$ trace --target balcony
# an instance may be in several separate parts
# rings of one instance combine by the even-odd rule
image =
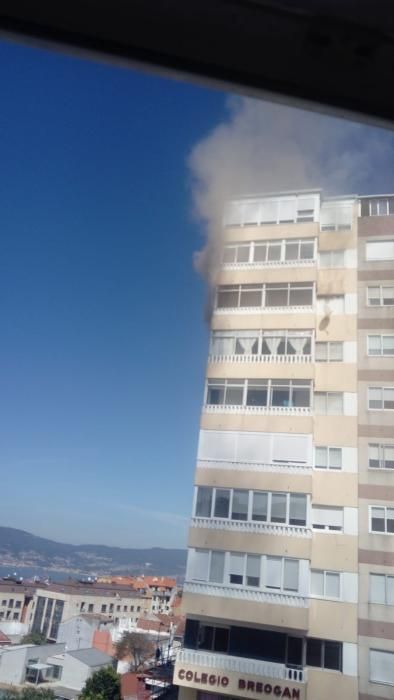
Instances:
[[[206,404],[203,407],[203,413],[224,414],[233,414],[246,415],[251,414],[268,415],[301,416],[312,416],[312,411],[311,407],[303,406],[268,406],[240,405]]]
[[[276,679],[301,683],[306,683],[307,679],[307,674],[305,669],[295,668],[291,668],[283,664],[260,660],[256,660],[222,654],[213,653],[206,651],[183,649],[177,654],[176,663],[177,667],[181,666],[195,666],[228,673],[242,674],[248,676],[252,675],[264,679]]]
[[[206,582],[189,582],[185,581],[183,592],[191,594],[204,595],[252,602],[273,605],[291,606],[297,608],[309,608],[309,598],[289,593],[256,590],[239,586],[230,586],[214,584]]]
[[[208,355],[208,363],[216,363],[216,364],[229,362],[236,363],[252,363],[257,364],[261,363],[268,364],[310,364],[312,361],[312,355],[300,354],[279,355],[263,354],[259,355],[255,354],[233,354],[229,355]]]
[[[296,305],[294,306],[266,306],[224,307],[218,307],[214,309],[214,315],[233,314],[265,314],[276,313],[283,314],[306,313],[314,313],[314,305]]]
[[[191,527],[216,530],[223,530],[248,533],[287,536],[307,538],[312,538],[312,532],[310,528],[292,525],[271,523],[256,521],[239,521],[221,518],[192,517],[191,522]]]
[[[316,259],[294,259],[290,260],[274,260],[246,262],[226,262],[222,264],[222,268],[224,271],[229,270],[246,270],[272,268],[279,268],[312,267],[316,266]]]
[[[250,471],[274,473],[299,474],[312,474],[312,465],[297,463],[286,462],[270,463],[247,462],[227,460],[201,459],[197,461],[197,468],[208,469],[219,469],[241,471]]]

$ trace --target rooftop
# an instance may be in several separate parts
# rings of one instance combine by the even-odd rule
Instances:
[[[112,657],[95,648],[86,648],[66,652],[69,655],[78,660],[82,663],[92,668],[102,666],[106,664],[111,666],[113,661]]]

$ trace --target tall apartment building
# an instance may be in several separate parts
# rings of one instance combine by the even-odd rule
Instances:
[[[241,199],[228,204],[224,222],[224,248],[212,320],[205,397],[202,414],[183,606],[187,616],[184,648],[178,655],[173,679],[180,686],[180,700],[219,700],[219,696],[256,699],[265,696],[316,700],[394,698],[394,549],[394,391],[394,196],[323,198],[319,190]]]

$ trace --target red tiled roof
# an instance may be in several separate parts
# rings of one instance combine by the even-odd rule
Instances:
[[[122,674],[120,679],[121,683],[121,696],[123,700],[127,698],[132,698],[137,697],[139,681],[138,680],[138,673],[127,672],[129,673]]]

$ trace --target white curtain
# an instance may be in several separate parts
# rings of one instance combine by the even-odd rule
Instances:
[[[293,349],[296,353],[298,355],[304,354],[303,353],[303,351],[308,339],[307,337],[290,337],[289,336],[288,341]]]
[[[281,343],[283,338],[279,336],[280,337],[265,337],[264,339],[271,353],[271,355],[276,355],[280,344]]]
[[[252,354],[252,350],[253,346],[256,341],[256,337],[252,338],[248,338],[238,337],[236,339],[243,350],[244,354],[248,355]]]

